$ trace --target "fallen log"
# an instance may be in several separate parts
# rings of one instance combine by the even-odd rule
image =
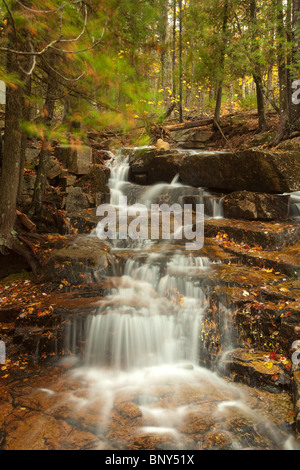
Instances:
[[[188,121],[183,123],[170,125],[164,126],[164,130],[165,129],[170,132],[188,129],[198,127],[202,127],[213,124],[214,123],[214,119],[201,119],[203,120]]]
[[[36,224],[31,221],[27,215],[17,210],[16,213],[22,225],[30,232],[32,232],[36,230]]]

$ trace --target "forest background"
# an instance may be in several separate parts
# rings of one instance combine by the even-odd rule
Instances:
[[[256,110],[258,132],[268,130],[268,109],[277,114],[279,123],[273,145],[300,131],[298,95],[299,84],[300,22],[300,0],[134,0],[0,0],[0,78],[6,84],[6,104],[2,107],[4,126],[0,164],[1,171],[0,190],[0,251],[21,250],[15,227],[18,200],[22,191],[27,138],[37,138],[41,146],[33,200],[27,214],[38,217],[45,188],[45,168],[54,142],[80,143],[85,141],[87,132],[106,128],[115,129],[124,133],[137,129],[145,129],[144,133],[137,133],[139,145],[150,143],[152,127],[171,117],[179,122],[190,119],[212,117],[215,127],[220,129],[222,116],[245,110]]]

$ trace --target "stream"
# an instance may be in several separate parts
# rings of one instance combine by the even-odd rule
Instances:
[[[112,286],[107,296],[100,302],[94,315],[90,315],[84,325],[84,334],[86,338],[86,350],[83,362],[71,372],[72,379],[81,384],[70,398],[76,413],[92,413],[100,438],[99,449],[133,449],[138,450],[153,449],[293,449],[294,444],[288,430],[277,428],[263,412],[263,398],[254,395],[245,387],[236,385],[218,376],[217,365],[213,371],[199,365],[201,327],[209,301],[209,289],[203,287],[201,281],[209,270],[213,270],[215,262],[194,252],[186,252],[184,245],[165,240],[155,241],[138,239],[110,241],[113,245],[112,253],[125,253],[124,268],[112,278]],[[111,162],[110,194],[111,198],[110,204],[120,211],[129,209],[119,205],[120,197],[126,196],[132,203],[143,202],[147,207],[162,200],[161,196],[167,194],[169,203],[176,201],[179,195],[189,194],[191,189],[182,186],[176,177],[170,185],[160,184],[142,190],[129,182],[129,164],[126,158],[117,158]],[[221,204],[212,197],[210,217],[222,217]],[[97,237],[104,233],[101,222],[89,237]],[[199,189],[199,202],[210,193]],[[72,349],[72,335],[69,330],[67,349]],[[226,339],[230,349],[230,330]]]
[[[63,332],[65,355],[40,369],[30,377],[20,371],[20,379],[12,379],[6,392],[8,399],[3,401],[1,411],[0,441],[3,434],[6,449],[86,449],[112,451],[121,451],[254,450],[294,450],[298,448],[293,432],[293,408],[291,398],[285,389],[278,392],[248,386],[222,374],[222,362],[234,347],[230,318],[232,312],[219,300],[215,306],[220,322],[213,325],[213,315],[206,315],[217,297],[212,298],[213,283],[205,282],[223,261],[200,253],[202,249],[187,249],[187,234],[193,233],[194,219],[189,219],[189,230],[183,231],[179,219],[174,216],[171,231],[160,225],[158,231],[161,237],[146,237],[133,235],[121,236],[121,222],[127,213],[140,208],[140,224],[149,222],[149,210],[153,205],[164,213],[163,204],[175,205],[178,211],[191,196],[204,211],[200,220],[222,218],[222,197],[208,192],[205,188],[192,188],[182,185],[177,175],[170,184],[160,183],[150,187],[130,183],[129,158],[119,153],[108,162],[111,172],[109,183],[111,201],[106,207],[119,216],[119,223],[115,230],[105,226],[103,220],[88,234],[81,237],[83,245],[97,249],[97,242],[101,237],[110,246],[109,255],[112,262],[105,284],[105,292],[89,313],[69,313]],[[214,344],[214,330],[220,329],[221,351],[209,352],[215,359],[213,363],[208,363],[204,344]],[[133,229],[132,216],[125,223]],[[298,204],[298,196],[294,195],[293,203]],[[83,346],[78,354],[78,340]],[[185,233],[182,238],[175,236],[179,233]]]

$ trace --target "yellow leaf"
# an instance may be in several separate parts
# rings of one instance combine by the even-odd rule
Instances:
[[[271,369],[273,367],[273,363],[271,362],[265,362],[264,365],[267,369]]]

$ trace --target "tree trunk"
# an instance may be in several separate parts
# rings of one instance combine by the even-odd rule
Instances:
[[[21,146],[22,134],[20,124],[22,117],[22,109],[24,102],[24,90],[22,85],[19,84],[12,87],[8,86],[6,96],[6,105],[3,156],[2,169],[2,175],[0,187],[0,251],[5,253],[7,248],[11,249],[14,243],[13,236],[13,232],[16,215],[16,206],[18,193],[21,168]],[[10,74],[16,74],[20,75],[19,62],[18,56],[11,53],[7,53],[7,72]],[[11,37],[11,42],[15,39]]]
[[[299,71],[300,49],[300,0],[293,0],[292,9],[292,38],[294,46],[292,56],[292,67],[294,67],[293,73],[292,80],[299,78]],[[289,102],[289,111],[290,131],[299,130],[300,126],[299,120],[300,108],[299,104],[295,103],[293,99],[293,89],[291,89],[291,96]]]
[[[276,30],[277,38],[277,53],[278,71],[279,87],[280,109],[280,121],[279,128],[277,134],[275,138],[275,144],[279,143],[282,139],[285,132],[286,123],[288,118],[288,99],[287,76],[286,57],[285,50],[285,46],[283,42],[285,37],[284,21],[284,17],[282,0],[277,0],[277,26]]]
[[[242,99],[245,99],[246,97],[246,81],[244,77],[242,80]]]
[[[172,87],[173,97],[175,100],[176,96],[176,89],[177,91],[176,82],[176,14],[177,0],[173,0],[173,24],[172,45]]]
[[[224,74],[225,59],[226,49],[226,39],[227,27],[229,16],[229,5],[228,0],[225,0],[223,12],[223,19],[222,32],[223,34],[221,51],[220,52],[220,78],[217,85],[216,103],[214,115],[215,122],[219,125],[220,119],[222,99],[223,88]]]
[[[51,153],[50,149],[49,144],[45,139],[42,143],[42,148],[39,157],[39,162],[35,184],[33,197],[31,205],[28,214],[31,217],[37,216],[41,213],[43,198],[45,191],[47,180],[47,170],[49,158]]]
[[[300,52],[300,0],[288,0],[287,5],[287,41],[292,42],[293,44],[293,49],[291,54],[287,56],[286,67],[286,91],[285,102],[282,103],[282,108],[280,127],[275,138],[274,145],[277,145],[282,140],[290,136],[294,132],[300,130],[300,107],[298,100],[294,101],[293,96],[294,90],[292,86],[293,80],[298,78],[297,68],[298,68]]]
[[[18,199],[19,201],[22,195],[23,183],[23,176],[26,154],[27,142],[28,138],[28,134],[24,129],[22,132],[21,144],[20,167],[19,183],[18,192]],[[28,77],[27,85],[25,91],[26,98],[24,99],[23,110],[23,119],[25,122],[30,120],[30,105],[28,99],[31,93],[31,77]]]
[[[182,49],[182,19],[183,21],[182,14],[183,14],[182,7],[182,0],[179,0],[179,122],[182,123],[183,121],[183,73],[182,54],[183,50]]]
[[[262,82],[261,76],[254,75],[254,79],[256,87],[257,105],[258,118],[259,128],[260,132],[264,132],[269,129],[268,128],[268,123],[266,115],[265,104]]]
[[[256,86],[257,104],[258,118],[259,128],[260,132],[264,132],[268,129],[268,125],[265,108],[265,103],[263,91],[262,79],[260,67],[260,63],[256,62],[253,69],[253,78]],[[256,0],[250,0],[250,16],[251,22],[253,26],[252,35],[252,44],[251,48],[253,53],[257,53],[258,49],[257,40],[258,35],[257,26],[257,9]]]
[[[31,217],[38,216],[40,213],[42,208],[42,204],[47,182],[47,171],[49,159],[51,152],[51,145],[47,138],[47,134],[43,136],[41,151],[39,157],[39,162],[31,206],[28,213]],[[52,70],[54,67],[56,59],[55,53],[50,53],[48,59],[48,61],[51,65],[48,74],[47,92],[43,109],[43,118],[46,128],[50,128],[52,123],[55,108],[56,90],[56,82]],[[47,68],[47,61],[46,65]]]
[[[169,23],[168,19],[169,7],[169,3],[167,0],[163,0],[162,7],[162,19],[160,39],[161,47],[161,53],[160,57],[161,63],[161,86],[164,90],[164,99],[166,99],[166,92],[165,88],[167,84],[167,78],[168,76],[166,72],[167,68],[169,52]]]

